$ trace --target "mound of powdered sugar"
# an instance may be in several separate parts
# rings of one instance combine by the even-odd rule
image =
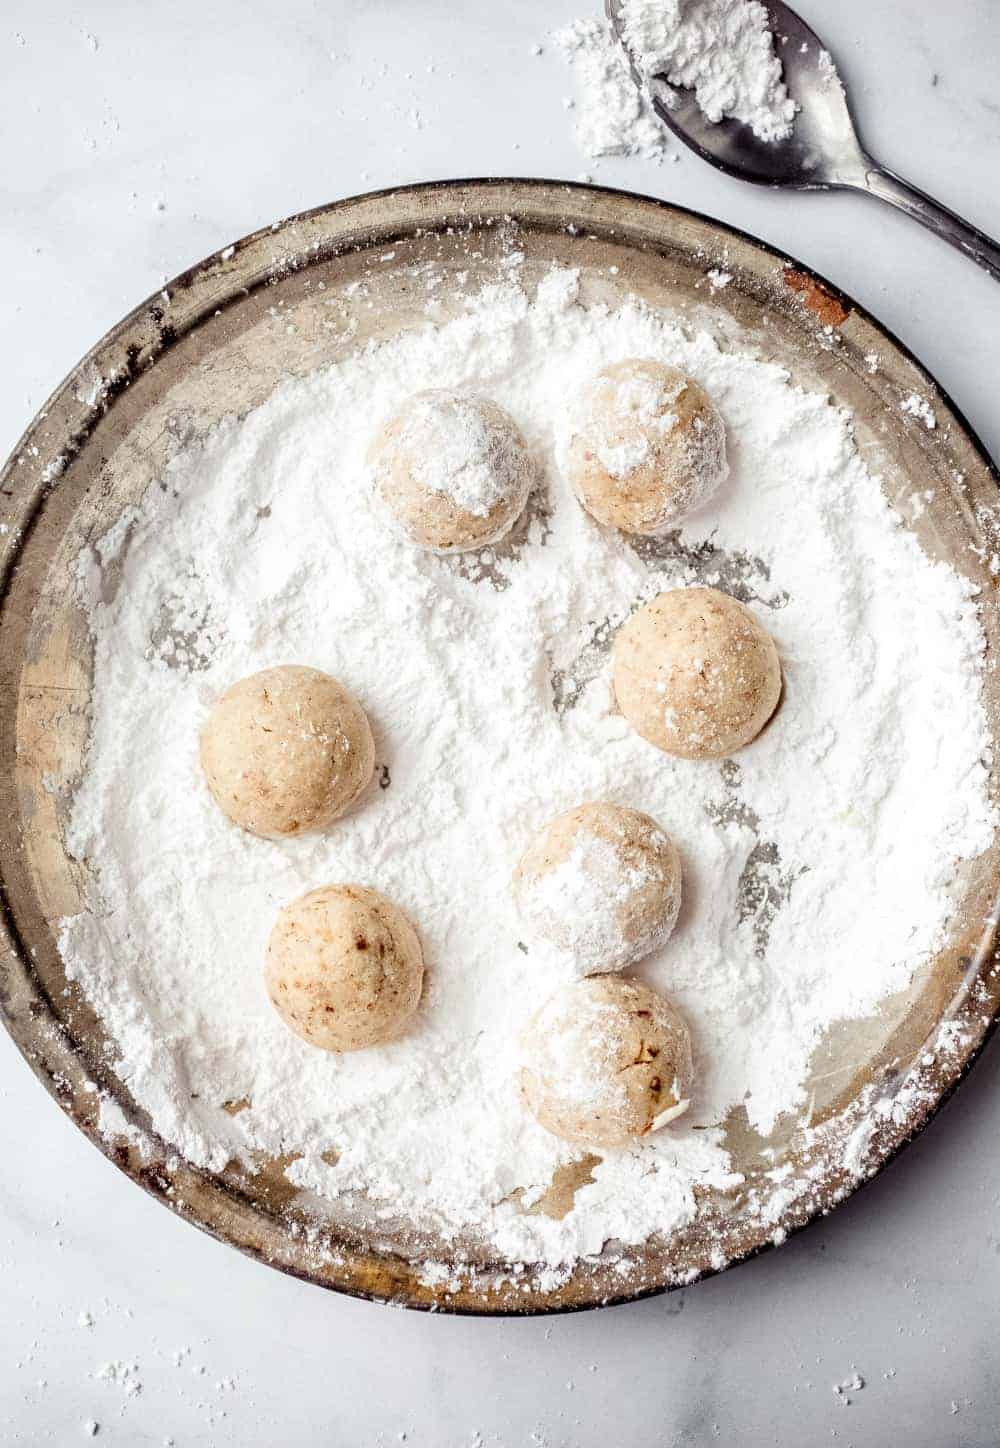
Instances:
[[[790,135],[796,109],[782,81],[782,66],[776,55],[766,7],[757,0],[623,0],[624,35],[632,53],[640,57],[640,67],[646,76],[663,76],[673,85],[693,90],[699,106],[710,121],[717,122],[727,116],[748,125],[761,140],[774,141]]]
[[[449,322],[422,326],[279,389],[261,406],[182,449],[161,482],[79,565],[96,651],[89,762],[72,804],[69,844],[93,877],[91,909],[62,923],[61,951],[116,1043],[119,1071],[164,1138],[197,1165],[290,1155],[289,1178],[321,1195],[365,1190],[376,1212],[405,1214],[450,1235],[473,1229],[510,1258],[559,1263],[684,1224],[695,1212],[695,1191],[733,1180],[718,1124],[737,1103],[763,1131],[800,1101],[812,1047],[830,1021],[863,1014],[901,986],[943,935],[957,861],[976,855],[993,837],[982,756],[989,742],[982,708],[969,682],[983,647],[970,585],[923,554],[857,456],[849,418],[772,365],[684,330],[633,299],[611,312],[578,304],[575,273],[553,270],[531,296],[512,268]],[[519,1031],[574,966],[522,940],[509,892],[510,873],[536,831],[560,810],[603,797],[652,814],[682,852],[685,903],[672,938],[635,972],[675,1000],[692,1026],[696,1070],[690,1110],[675,1125],[629,1149],[604,1153],[561,1220],[533,1211],[558,1169],[580,1154],[548,1134],[521,1108],[516,1087]],[[198,733],[210,703],[233,679],[281,662],[310,664],[340,677],[369,711],[377,744],[376,784],[327,835],[275,843],[244,835],[214,807],[198,771]],[[786,693],[776,720],[752,746],[724,764],[671,760],[630,731],[611,701],[607,647],[615,628],[642,600],[698,577],[748,601],[777,639]],[[603,365],[637,355],[680,365],[705,387],[727,421],[733,475],[709,506],[660,542],[630,541],[596,526],[573,499],[556,466],[554,437],[566,404]],[[511,544],[457,561],[420,551],[394,536],[373,504],[365,457],[375,420],[391,414],[428,379],[491,396],[518,421],[545,480]],[[288,1032],[265,999],[261,960],[277,910],[300,892],[331,881],[369,882],[398,902],[417,924],[428,965],[426,992],[410,1034],[388,1046],[340,1057],[313,1050]]]
[[[730,117],[750,126],[757,136],[768,142],[790,135],[796,109],[786,90],[765,7],[756,0],[622,0],[623,35],[641,73],[693,91],[700,107],[711,122]],[[605,21],[597,18],[581,18],[553,36],[572,64],[578,91],[576,127],[578,141],[587,155],[632,154],[661,159],[669,137],[644,92],[636,85],[619,41]],[[669,89],[660,91],[669,102]]]
[[[666,154],[670,135],[652,107],[647,95],[635,82],[621,47],[603,18],[584,17],[555,32],[552,39],[571,64],[576,90],[576,102],[573,110],[576,139],[582,151],[591,158],[613,155],[636,155],[661,162]]]

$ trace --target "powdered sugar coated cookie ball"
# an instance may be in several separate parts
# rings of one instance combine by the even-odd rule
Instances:
[[[524,508],[534,478],[530,456],[516,423],[501,407],[487,398],[446,390],[417,393],[380,429],[369,451],[376,489],[406,536],[421,547],[445,553],[478,548],[497,541],[508,532]]]
[[[668,1124],[688,1109],[692,1080],[691,1042],[687,1025],[670,1001],[641,983],[614,975],[598,975],[577,980],[554,994],[531,1021],[522,1039],[521,1093],[525,1104],[542,1126],[568,1142],[607,1147],[622,1146]]]
[[[387,898],[372,888],[350,884],[319,887],[288,904],[280,913],[268,943],[264,977],[269,998],[287,1025],[307,1043],[328,1051],[347,1052],[388,1041],[398,1036],[417,1007],[422,989],[423,959],[416,933],[404,914]]]
[[[614,691],[623,714],[640,735],[665,752],[685,758],[708,759],[726,757],[754,739],[777,708],[783,683],[775,642],[754,614],[737,600],[712,588],[693,587],[663,592],[636,613],[620,629],[613,648]]]
[[[724,424],[718,410],[699,384],[675,367],[651,360],[629,359],[604,368],[587,387],[575,408],[564,460],[569,480],[586,510],[600,522],[632,534],[655,535],[672,526],[709,500],[728,475]]]
[[[231,686],[214,705],[201,732],[200,758],[208,788],[224,813],[241,828],[262,837],[281,838],[321,830],[346,810],[370,781],[374,767],[374,744],[368,720],[359,703],[340,682],[319,670],[301,666],[278,666],[250,676]]]
[[[514,893],[521,914],[533,933],[571,956],[581,973],[617,971],[663,945],[676,923],[681,897],[681,868],[678,853],[669,836],[646,814],[608,802],[594,802],[575,807],[554,818],[536,837],[514,872]]]

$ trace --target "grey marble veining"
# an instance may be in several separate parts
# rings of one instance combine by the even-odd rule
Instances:
[[[609,1312],[542,1321],[476,1322],[408,1314],[332,1297],[248,1262],[163,1211],[109,1165],[63,1118],[6,1039],[0,1037],[0,1274],[0,1442],[63,1445],[84,1440],[84,1422],[99,1422],[99,1444],[208,1444],[528,1448],[772,1444],[992,1448],[1000,1442],[1000,1362],[996,1350],[1000,1280],[1000,1055],[993,1049],[927,1133],[890,1170],[827,1219],[776,1252],[685,1292]],[[1000,291],[987,277],[909,222],[858,196],[778,196],[740,186],[686,156],[677,164],[585,160],[575,150],[563,101],[571,82],[553,47],[531,54],[550,27],[586,9],[570,0],[447,3],[443,0],[284,0],[123,6],[119,0],[5,0],[0,12],[0,124],[5,141],[0,180],[0,446],[6,451],[52,387],[104,329],[176,271],[271,218],[361,190],[430,177],[506,174],[578,176],[667,197],[730,221],[797,255],[871,307],[936,373],[995,453],[1000,453],[997,371]],[[850,84],[862,130],[878,156],[994,234],[1000,233],[1000,8],[991,0],[802,2],[803,12],[829,42]],[[132,1363],[141,1392],[95,1375],[106,1363]],[[857,1371],[865,1386],[835,1393]]]

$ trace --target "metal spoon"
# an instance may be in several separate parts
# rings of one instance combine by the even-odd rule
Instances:
[[[606,12],[638,85],[647,93],[656,112],[676,136],[714,166],[735,177],[763,185],[811,190],[850,189],[863,191],[901,209],[966,254],[996,279],[1000,281],[1000,245],[915,187],[872,159],[859,139],[843,86],[829,62],[821,65],[821,56],[830,54],[811,28],[781,0],[764,0],[788,92],[799,108],[790,137],[765,143],[747,125],[728,118],[714,124],[703,114],[692,91],[671,86],[664,76],[645,76],[624,35],[624,0],[605,0]]]

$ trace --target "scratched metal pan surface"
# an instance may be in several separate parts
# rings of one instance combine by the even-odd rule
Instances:
[[[32,424],[2,473],[3,568],[0,607],[0,869],[2,880],[0,1005],[7,1028],[43,1084],[103,1152],[168,1208],[253,1257],[329,1288],[415,1307],[482,1313],[559,1311],[625,1300],[685,1283],[741,1260],[809,1223],[871,1176],[920,1130],[968,1068],[996,1021],[1000,984],[993,970],[1000,853],[996,844],[962,873],[947,944],[905,992],[868,1019],[837,1025],[815,1054],[806,1109],[762,1140],[735,1111],[724,1128],[744,1185],[725,1196],[709,1192],[688,1227],[629,1250],[609,1241],[601,1258],[558,1274],[500,1261],[481,1240],[442,1243],[414,1222],[371,1222],[362,1202],[330,1204],[307,1198],[287,1178],[280,1158],[251,1173],[237,1163],[214,1175],[186,1163],[156,1134],[118,1076],[101,1022],[63,968],[56,945],[58,920],[86,908],[87,882],[62,842],[67,806],[86,761],[92,686],[92,649],[70,582],[73,560],[136,502],[182,443],[264,400],[280,381],[326,365],[360,344],[422,325],[429,287],[439,303],[493,277],[515,248],[528,284],[553,262],[579,267],[584,300],[613,303],[630,292],[735,346],[749,346],[852,411],[862,452],[930,556],[946,560],[982,589],[984,625],[992,650],[1000,643],[989,558],[996,552],[997,475],[961,416],[915,359],[852,301],[762,243],[701,216],[642,197],[558,183],[490,180],[425,185],[343,201],[265,228],[186,272],[115,327],[74,370]],[[899,406],[914,391],[928,399],[938,419],[932,430]],[[559,1214],[571,1199],[572,1183],[559,1182],[535,1209]],[[991,725],[1000,717],[1000,672],[981,681]],[[100,1098],[117,1103],[118,1130],[99,1130]],[[917,519],[905,503],[918,480],[927,504]],[[343,299],[350,325],[331,325],[330,297]],[[723,267],[733,281],[713,292],[706,273]]]

